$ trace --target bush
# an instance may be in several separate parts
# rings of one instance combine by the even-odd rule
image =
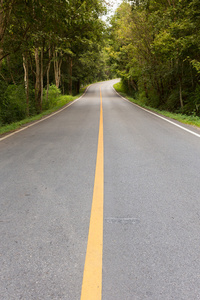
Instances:
[[[7,90],[8,84],[3,81],[0,80],[0,126],[4,125],[3,124],[2,111],[2,109],[4,105],[4,95],[6,88]]]
[[[4,95],[1,106],[1,117],[0,117],[2,124],[7,124],[24,119],[26,116],[26,99],[25,90],[23,85],[17,85],[19,86],[13,85],[9,85],[6,89]]]
[[[188,93],[187,97],[185,101],[184,109],[184,113],[189,114],[191,114],[195,116],[200,116],[200,85],[197,85],[195,91]]]
[[[148,99],[147,99],[144,91],[140,92],[137,94],[137,99],[141,105],[148,105]]]
[[[48,96],[48,100],[47,97],[47,91],[48,90],[44,89],[43,98],[43,102],[42,106],[43,110],[47,110],[52,108],[57,104],[59,96],[60,96],[61,92],[59,88],[58,88],[53,84],[49,86]]]
[[[123,86],[122,81],[119,82],[114,85],[114,89],[115,88],[117,92],[121,93],[125,93],[124,87]]]
[[[175,89],[171,91],[170,92],[170,93],[166,101],[166,103],[163,108],[169,111],[174,112],[178,110],[180,110],[180,101],[179,97],[180,99],[179,89]]]

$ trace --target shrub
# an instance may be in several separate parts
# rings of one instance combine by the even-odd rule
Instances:
[[[44,89],[43,98],[43,102],[42,106],[43,110],[47,110],[53,107],[57,104],[59,96],[60,96],[61,92],[59,88],[58,88],[53,84],[49,86],[48,96],[48,100],[47,97],[47,91],[48,90]]]
[[[184,111],[187,114],[191,114],[195,116],[200,116],[200,85],[197,85],[195,91],[188,93],[188,95],[185,102]]]
[[[3,124],[8,124],[17,121],[21,120],[26,117],[26,99],[25,90],[23,85],[17,85],[19,86],[13,85],[9,85],[6,89],[4,95],[1,106],[1,120]]]
[[[176,110],[180,110],[180,100],[179,89],[175,89],[171,91],[168,97],[165,105],[164,108],[165,109],[169,111],[175,112]]]

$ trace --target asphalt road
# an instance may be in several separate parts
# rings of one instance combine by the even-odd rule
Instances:
[[[29,300],[64,299],[71,300],[80,299],[81,293],[93,193],[98,141],[100,110],[100,87],[102,91],[104,139],[104,201],[102,295],[102,300],[141,300],[145,299],[158,300],[187,300],[200,299],[200,136],[193,134],[141,109],[117,96],[112,87],[114,81],[91,85],[83,98],[56,115],[21,132],[0,141],[0,300],[15,300],[22,299]],[[200,134],[198,130],[189,126],[181,125],[195,133]]]

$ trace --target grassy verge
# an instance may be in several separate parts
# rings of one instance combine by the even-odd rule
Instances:
[[[171,112],[155,109],[146,105],[140,101],[133,98],[127,95],[124,91],[121,82],[114,84],[114,86],[115,90],[121,95],[130,101],[140,106],[157,113],[170,118],[176,120],[185,124],[187,124],[195,126],[200,127],[200,117],[194,116],[190,116],[182,114],[171,113]]]
[[[83,94],[85,89],[83,89],[80,94],[75,96],[65,95],[61,95],[58,100],[56,106],[50,109],[45,111],[40,114],[33,116],[11,124],[0,127],[0,135],[2,135],[12,131],[14,131],[22,127],[26,124],[39,120],[48,115],[60,109],[67,104],[72,101],[78,98]]]

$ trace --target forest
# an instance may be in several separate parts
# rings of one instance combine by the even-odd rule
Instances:
[[[200,116],[200,0],[138,0],[132,1],[124,0],[109,21],[103,21],[102,16],[106,14],[107,6],[112,5],[111,1],[97,0],[54,0],[50,2],[46,0],[1,0],[0,5],[0,126],[21,120],[30,116],[36,115],[54,106],[59,95],[74,95],[79,94],[80,88],[90,83],[120,77],[124,91],[146,105],[159,109],[196,116]]]
[[[100,17],[105,13],[106,8],[103,1],[93,0],[89,0],[85,1],[81,0],[53,0],[50,2],[46,0],[1,0],[0,15],[0,126],[37,114],[55,105],[56,97],[62,94],[74,95],[79,93],[81,85],[85,85],[92,82],[100,80],[108,79],[109,74],[105,67],[105,54],[103,49],[105,30],[105,24]]]
[[[192,115],[196,116],[200,116],[200,12],[200,0],[134,0],[136,1],[123,2],[112,19],[111,22],[111,42],[109,47],[110,55],[112,62],[111,68],[117,72],[118,76],[122,78],[123,85],[125,90],[146,105],[163,110]]]

